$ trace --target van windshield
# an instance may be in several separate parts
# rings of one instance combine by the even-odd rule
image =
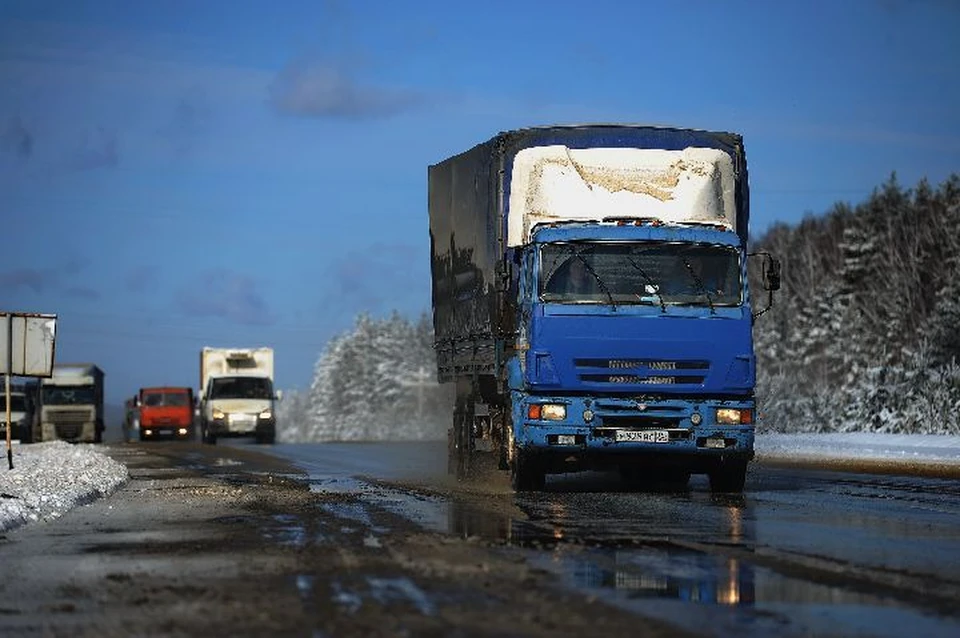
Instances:
[[[208,399],[258,399],[269,400],[273,398],[273,389],[271,380],[264,377],[224,377],[211,379]]]

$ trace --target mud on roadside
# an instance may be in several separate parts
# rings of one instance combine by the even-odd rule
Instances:
[[[526,550],[425,531],[406,519],[364,502],[362,495],[311,491],[301,474],[278,459],[240,448],[189,446],[111,447],[106,451],[129,466],[131,481],[111,497],[76,510],[60,519],[8,533],[0,547],[7,576],[0,587],[0,633],[23,635],[193,635],[432,636],[508,635],[513,636],[682,635],[676,628],[611,607],[599,600],[560,589],[551,574],[528,565]]]

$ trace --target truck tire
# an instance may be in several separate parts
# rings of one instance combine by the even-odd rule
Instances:
[[[459,482],[468,480],[472,472],[472,462],[471,443],[469,426],[464,412],[457,410],[454,415],[453,440],[453,447],[448,458],[448,466],[452,460],[454,472]]]
[[[450,476],[456,476],[458,463],[457,448],[455,438],[455,428],[449,428],[447,432],[448,445],[447,472]]]
[[[202,443],[212,445],[216,445],[216,436],[210,433],[205,424],[201,428],[201,437]]]
[[[511,485],[516,492],[540,491],[544,489],[545,485],[545,472],[541,465],[524,453],[517,451],[514,456],[514,461],[511,467]]]
[[[744,489],[747,469],[747,463],[743,461],[734,461],[730,462],[723,462],[716,468],[709,472],[710,487],[712,492],[723,493],[742,493]]]

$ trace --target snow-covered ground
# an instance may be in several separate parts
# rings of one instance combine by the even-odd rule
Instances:
[[[0,462],[0,531],[4,531],[25,523],[56,518],[74,507],[88,503],[113,492],[127,480],[129,475],[126,467],[88,445],[74,445],[61,441],[56,441],[27,445],[13,444],[12,453],[13,469],[9,469],[5,443]]]
[[[89,445],[73,445],[59,441],[27,445],[13,444],[13,469],[8,469],[7,459],[0,459],[0,532],[31,522],[56,518],[71,509],[112,493],[128,480],[129,474],[126,467]],[[842,434],[765,434],[756,436],[757,460],[829,460],[876,461],[886,464],[903,462],[913,468],[925,465],[948,465],[960,468],[960,436],[918,435],[892,435],[865,433],[846,433]]]

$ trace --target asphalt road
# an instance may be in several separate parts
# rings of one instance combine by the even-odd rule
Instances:
[[[705,477],[694,477],[686,491],[628,491],[614,475],[595,473],[551,477],[544,492],[514,496],[503,473],[493,471],[462,485],[445,476],[444,443],[278,445],[266,447],[233,441],[212,447],[193,443],[115,444],[103,448],[131,468],[132,481],[114,496],[73,511],[59,520],[10,531],[0,545],[5,577],[0,588],[0,634],[5,635],[536,635],[960,636],[960,486],[955,480],[752,465],[744,496],[711,495]]]

